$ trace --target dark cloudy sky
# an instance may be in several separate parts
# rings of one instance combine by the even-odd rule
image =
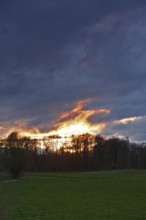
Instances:
[[[105,135],[121,135],[128,136],[135,140],[146,140],[146,30],[146,0],[12,0],[0,0],[0,134],[3,134],[12,127],[26,126],[30,128],[37,127],[43,131],[47,131],[53,124],[53,120],[62,112],[71,110],[75,103],[81,99],[94,98],[94,101],[85,108],[109,108],[111,112],[109,115],[102,119],[107,122],[107,127],[103,133]],[[127,123],[127,125],[113,122],[125,118],[134,117],[143,116],[134,122]],[[98,121],[102,120],[97,116],[92,119]]]

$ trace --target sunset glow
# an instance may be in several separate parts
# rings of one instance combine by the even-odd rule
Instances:
[[[90,122],[90,117],[93,116],[100,114],[108,114],[109,112],[109,110],[105,108],[95,109],[90,109],[88,110],[84,109],[85,105],[90,102],[92,101],[90,100],[82,100],[78,102],[77,103],[73,109],[69,112],[65,112],[60,115],[56,121],[56,123],[51,131],[44,133],[39,132],[39,130],[36,130],[36,132],[34,134],[33,131],[21,131],[21,134],[26,136],[30,136],[32,138],[37,138],[37,139],[53,135],[57,135],[63,138],[64,137],[68,137],[72,135],[77,135],[85,133],[97,134],[101,132],[106,126],[107,125],[103,122],[97,123]]]
[[[56,141],[58,146],[62,146],[62,144],[68,142],[68,141],[72,135],[79,135],[87,133],[94,134],[92,135],[101,134],[107,128],[109,123],[116,124],[121,124],[126,125],[130,123],[134,123],[136,121],[141,120],[145,118],[145,116],[136,116],[124,118],[117,120],[113,120],[112,122],[107,120],[103,121],[97,122],[95,122],[95,117],[96,117],[98,121],[98,116],[99,118],[101,114],[105,116],[110,114],[112,112],[107,108],[100,108],[94,109],[90,107],[88,109],[88,105],[92,103],[93,99],[84,99],[86,100],[81,100],[77,102],[73,108],[69,111],[61,113],[58,117],[54,122],[52,128],[45,132],[41,132],[41,130],[37,127],[35,127],[27,129],[27,122],[26,122],[22,120],[18,122],[16,127],[11,127],[9,131],[9,133],[16,130],[20,133],[20,135],[29,137],[32,139],[39,139],[37,140],[50,137],[49,138],[53,137],[54,144]],[[94,117],[94,122],[90,120],[93,115]],[[6,133],[6,136],[8,136],[8,133]]]
[[[89,110],[85,110],[83,109],[85,104],[89,102],[89,100],[84,100],[86,101],[79,101],[76,105],[72,110],[71,112],[67,112],[62,114],[59,119],[60,120],[62,119],[63,121],[59,121],[57,125],[55,126],[56,128],[50,132],[51,136],[52,134],[56,134],[60,136],[68,136],[86,133],[93,133],[91,134],[100,133],[105,127],[105,123],[91,123],[89,120],[90,117],[94,115],[103,114],[108,114],[110,110],[106,109],[98,109],[92,110],[94,109]]]

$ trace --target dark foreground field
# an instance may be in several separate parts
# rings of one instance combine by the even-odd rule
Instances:
[[[146,220],[146,170],[142,171],[108,171],[104,172],[72,173],[32,173],[25,175],[20,181],[0,181],[0,220],[99,220],[107,219],[116,220]]]

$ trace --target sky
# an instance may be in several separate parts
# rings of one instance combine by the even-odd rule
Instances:
[[[53,128],[58,117],[65,112],[69,112],[82,100],[91,100],[82,106],[82,110],[101,109],[108,109],[110,113],[93,115],[90,120],[95,123],[105,122],[105,126],[100,135],[111,136],[123,136],[138,141],[146,141],[146,29],[146,0],[44,0],[12,0],[0,0],[0,137],[15,129],[29,129],[34,131],[46,132]]]

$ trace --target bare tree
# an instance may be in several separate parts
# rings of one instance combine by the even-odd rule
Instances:
[[[26,163],[26,157],[30,140],[31,139],[24,137],[26,138],[20,137],[20,136],[18,132],[13,132],[7,137],[6,141],[6,145],[4,151],[4,165],[5,169],[9,172],[12,179],[16,179],[20,177],[24,172]]]

